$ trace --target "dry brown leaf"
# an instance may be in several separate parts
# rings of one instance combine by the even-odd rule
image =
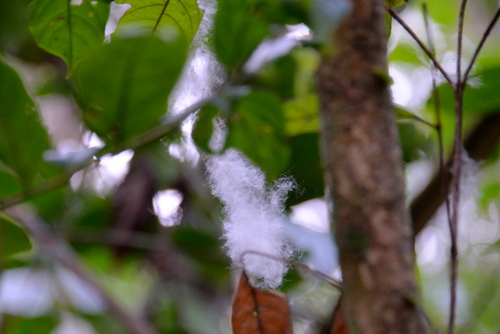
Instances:
[[[250,284],[247,275],[243,272],[234,298],[232,312],[232,317],[231,321],[234,334],[292,334],[291,317],[286,298],[283,294],[273,291],[263,291],[253,287]]]
[[[341,297],[338,302],[333,314],[332,319],[330,330],[329,334],[349,334],[345,318],[345,313],[342,306],[342,297]]]

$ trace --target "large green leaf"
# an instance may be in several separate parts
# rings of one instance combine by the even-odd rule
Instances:
[[[213,134],[214,126],[213,122],[215,117],[218,115],[218,109],[215,105],[209,104],[201,109],[198,115],[195,125],[193,129],[192,136],[193,140],[198,147],[202,150],[206,152],[212,152],[209,144]]]
[[[56,317],[52,314],[45,316],[41,316],[29,317],[4,313],[3,316],[3,326],[6,330],[5,333],[20,334],[45,334],[52,333],[57,326],[58,322]]]
[[[215,17],[215,26],[214,31],[215,45],[215,49],[218,59],[231,70],[232,70],[243,64],[262,39],[267,35],[269,31],[266,23],[257,16],[254,9],[252,0],[242,0],[238,1],[232,0],[220,0],[218,3],[218,10]]]
[[[274,94],[261,92],[253,92],[236,102],[233,113],[228,117],[228,137],[226,143],[226,148],[233,147],[238,149],[264,170],[268,178],[272,180],[284,171],[289,158],[289,148],[286,144],[285,137],[285,120],[281,102]]]
[[[174,34],[161,38],[157,35],[145,37],[136,37],[125,39],[114,38],[113,42],[97,50],[79,67],[76,73],[81,93],[79,101],[82,107],[84,120],[89,128],[96,133],[105,141],[109,143],[115,143],[125,141],[147,130],[158,123],[161,117],[166,111],[167,99],[180,74],[187,55],[187,44],[183,38]]]
[[[203,15],[202,10],[199,8],[196,0],[118,0],[117,3],[120,4],[128,3],[132,6],[119,21],[118,30],[126,24],[133,23],[154,32],[162,27],[171,26],[179,30],[189,41],[193,39],[197,31]]]
[[[22,179],[24,184],[28,184],[35,175],[40,171],[41,167],[44,162],[42,156],[44,151],[50,148],[50,146],[47,134],[39,119],[37,111],[33,102],[28,95],[17,73],[11,68],[0,61],[0,159],[4,164],[8,166]]]
[[[24,230],[13,221],[6,216],[0,216],[0,256],[3,257],[11,256],[17,253],[31,249],[31,243]]]
[[[287,101],[284,105],[284,107],[286,118],[286,135],[293,136],[304,133],[318,132],[319,128],[319,114],[318,116],[319,104],[317,94],[310,94]]]
[[[11,173],[8,172],[0,169],[0,199],[6,198],[14,194],[19,193],[22,191],[22,184],[20,179]]]
[[[288,197],[287,202],[287,206],[294,205],[310,199],[323,196],[324,192],[323,167],[321,163],[318,132],[309,132],[300,134],[291,138],[291,147],[292,149],[291,158],[287,168],[287,173],[295,179],[299,187],[299,191]]]
[[[49,52],[61,57],[66,63],[69,69],[69,74],[71,74],[79,62],[86,57],[92,49],[103,43],[105,28],[109,13],[109,4],[103,0],[97,1],[83,0],[80,5],[72,5],[70,0],[35,0],[30,7],[30,29],[35,38],[38,45]]]

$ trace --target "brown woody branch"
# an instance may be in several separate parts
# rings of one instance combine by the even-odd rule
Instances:
[[[384,20],[385,6],[382,0],[354,0],[352,11],[334,34],[332,41],[332,54],[324,59],[318,71],[323,158],[325,163],[325,177],[335,208],[332,219],[338,246],[343,279],[346,316],[350,332],[371,334],[386,333],[426,333],[425,319],[422,315],[413,268],[413,256],[411,224],[404,202],[404,188],[403,169],[395,116],[392,108],[388,82],[384,77],[387,72],[386,35]]]

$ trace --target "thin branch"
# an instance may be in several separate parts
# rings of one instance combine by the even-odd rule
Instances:
[[[306,265],[295,261],[281,258],[268,254],[262,252],[249,250],[242,253],[241,258],[241,262],[244,266],[244,257],[252,254],[262,256],[280,262],[285,263],[294,267],[302,269],[310,273],[314,276],[328,283],[341,291],[342,291],[342,283],[339,281],[319,271],[310,268]]]
[[[452,169],[453,176],[452,181],[452,214],[449,220],[449,225],[451,240],[450,255],[451,259],[450,264],[450,311],[448,325],[448,334],[453,334],[456,314],[458,269],[458,248],[457,241],[460,201],[461,162],[462,158],[462,144],[463,110],[463,84],[461,72],[462,51],[463,30],[465,11],[467,0],[462,0],[461,3],[458,21],[457,52],[457,83],[454,90],[455,94],[455,106],[456,110],[455,121],[455,128],[453,148]]]
[[[0,211],[18,204],[37,196],[59,188],[67,184],[75,173],[93,163],[95,158],[99,158],[107,154],[116,154],[128,149],[136,149],[158,140],[164,137],[177,128],[191,115],[205,105],[213,101],[216,97],[215,96],[210,98],[204,99],[188,107],[182,112],[172,117],[164,123],[159,125],[136,137],[130,141],[117,146],[105,146],[98,151],[88,160],[76,167],[66,171],[60,175],[41,184],[33,188],[24,190],[23,192],[16,194],[4,199],[0,200]],[[231,94],[230,91],[225,94]]]
[[[467,0],[462,0],[461,3],[458,21],[457,47],[457,86],[458,86],[462,83],[461,77],[462,79],[461,73],[462,51],[463,29],[465,13],[466,3],[467,5]]]
[[[471,60],[465,72],[462,80],[464,84],[465,84],[475,63],[480,52],[490,34],[497,22],[500,16],[500,7],[499,7],[496,12],[494,16],[483,35],[481,40],[477,47]]]
[[[126,310],[116,301],[103,290],[92,277],[82,266],[76,255],[63,239],[49,231],[47,224],[40,219],[26,208],[16,207],[7,210],[7,213],[0,213],[2,215],[8,215],[28,230],[30,234],[37,242],[43,250],[51,254],[52,258],[72,272],[81,280],[98,292],[101,298],[112,314],[127,328],[133,333],[138,334],[157,334],[156,330],[145,320],[130,313]]]
[[[438,136],[439,164],[439,170],[440,180],[439,190],[445,199],[445,203],[448,222],[449,224],[451,219],[450,202],[448,195],[449,189],[448,175],[446,172],[444,162],[444,148],[442,130],[441,108],[439,91],[437,86],[436,73],[436,68],[435,66],[431,69],[432,79],[432,91],[436,121],[436,128]],[[436,53],[433,35],[429,22],[429,15],[426,3],[423,3],[423,9],[424,21],[428,40],[431,52],[435,55]]]
[[[479,161],[488,158],[498,147],[498,143],[500,139],[500,113],[496,112],[482,118],[468,134],[464,144],[464,148],[472,160]],[[413,226],[414,237],[423,230],[435,213],[446,199],[445,194],[440,191],[441,177],[439,170],[437,170],[432,179],[426,187],[411,203],[410,208]],[[446,164],[445,170],[449,178],[449,172],[452,162],[451,157]]]
[[[404,28],[417,43],[420,47],[426,54],[439,71],[454,90],[455,90],[456,85],[455,83],[448,74],[442,67],[436,59],[433,54],[425,45],[416,34],[406,23],[397,13],[395,13],[393,9],[387,6],[387,10],[392,17]]]
[[[39,195],[59,188],[67,184],[73,175],[80,170],[84,168],[88,165],[86,163],[80,167],[69,170],[61,174],[54,178],[47,181],[36,187],[29,189],[27,189],[20,193],[11,196],[0,201],[0,212],[8,208],[21,203],[25,201],[33,198]]]
[[[147,250],[159,250],[164,248],[164,241],[155,234],[128,230],[127,229],[109,228],[106,233],[90,232],[83,230],[74,230],[63,233],[67,240],[73,243],[78,243],[103,244],[111,246],[124,246]]]

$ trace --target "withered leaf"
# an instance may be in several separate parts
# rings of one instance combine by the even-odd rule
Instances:
[[[247,275],[243,272],[241,276],[239,284],[235,293],[232,310],[232,317],[231,321],[234,334],[292,334],[291,317],[286,298],[283,294],[275,291],[263,291],[253,287],[250,284]]]
[[[340,298],[332,316],[332,320],[329,334],[349,334],[345,318],[345,313],[343,309],[342,302],[342,298]]]

